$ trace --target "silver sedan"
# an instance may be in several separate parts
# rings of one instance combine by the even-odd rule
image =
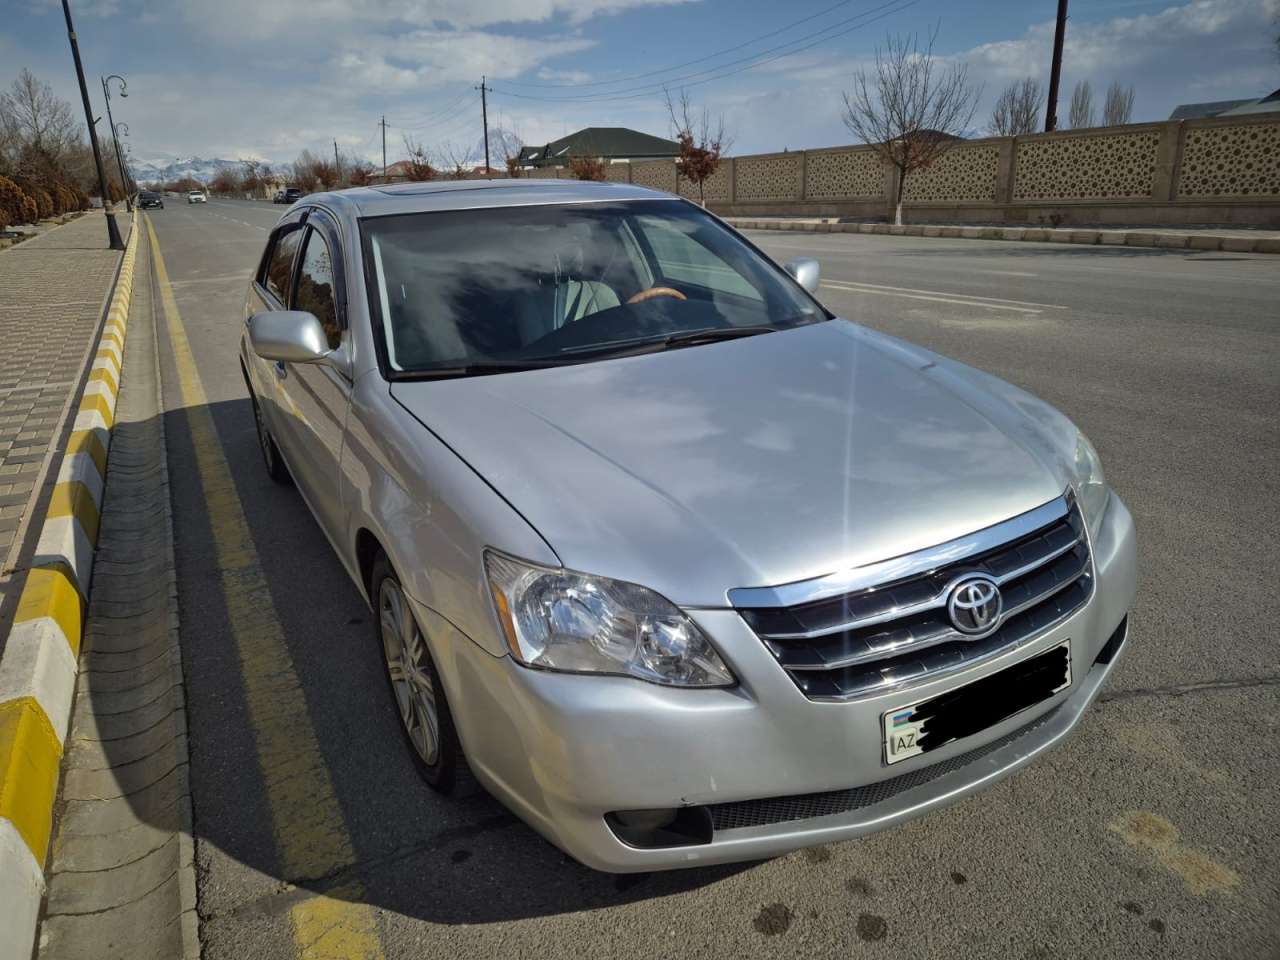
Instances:
[[[1131,514],[1108,487],[1093,447],[1068,419],[1037,398],[977,370],[831,315],[816,299],[818,263],[804,259],[780,268],[711,214],[679,198],[623,184],[516,180],[394,185],[307,196],[274,228],[249,289],[241,359],[268,471],[297,487],[373,609],[393,706],[427,783],[446,793],[465,769],[540,833],[585,864],[607,871],[640,871],[765,857],[880,830],[974,792],[1028,763],[1065,737],[1097,695],[1125,642],[1137,576]]]

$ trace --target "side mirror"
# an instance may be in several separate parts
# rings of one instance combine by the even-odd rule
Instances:
[[[803,287],[811,293],[816,294],[819,286],[820,264],[815,258],[798,258],[785,264],[784,269]]]
[[[250,342],[255,352],[265,360],[294,363],[315,363],[323,360],[331,353],[326,335],[319,321],[313,314],[303,311],[268,311],[255,314],[248,321]]]

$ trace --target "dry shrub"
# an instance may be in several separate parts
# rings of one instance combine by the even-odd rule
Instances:
[[[54,216],[54,207],[52,198],[48,191],[42,188],[37,188],[32,195],[36,203],[39,218],[43,220]]]
[[[574,177],[579,180],[590,181],[606,181],[606,165],[601,157],[583,156],[571,157],[570,164],[570,169]]]
[[[0,228],[19,223],[25,222],[27,194],[15,183],[6,177],[0,176]]]

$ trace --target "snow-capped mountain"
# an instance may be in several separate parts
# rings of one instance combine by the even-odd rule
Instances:
[[[142,182],[157,181],[173,181],[188,177],[203,183],[209,182],[219,171],[229,168],[244,169],[239,161],[223,159],[205,159],[197,157],[188,158],[160,158],[149,161],[132,160],[132,172],[135,179]]]

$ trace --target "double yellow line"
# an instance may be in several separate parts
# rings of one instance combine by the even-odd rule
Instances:
[[[177,378],[212,530],[225,606],[239,658],[258,764],[265,786],[280,867],[285,878],[299,881],[329,877],[353,866],[355,854],[327,766],[311,724],[302,685],[293,664],[231,472],[224,455],[171,286],[157,238],[148,218],[147,225],[154,270],[173,354]],[[358,879],[351,879],[298,902],[289,911],[298,956],[307,960],[382,960],[382,947],[373,910],[363,902],[364,890]]]

